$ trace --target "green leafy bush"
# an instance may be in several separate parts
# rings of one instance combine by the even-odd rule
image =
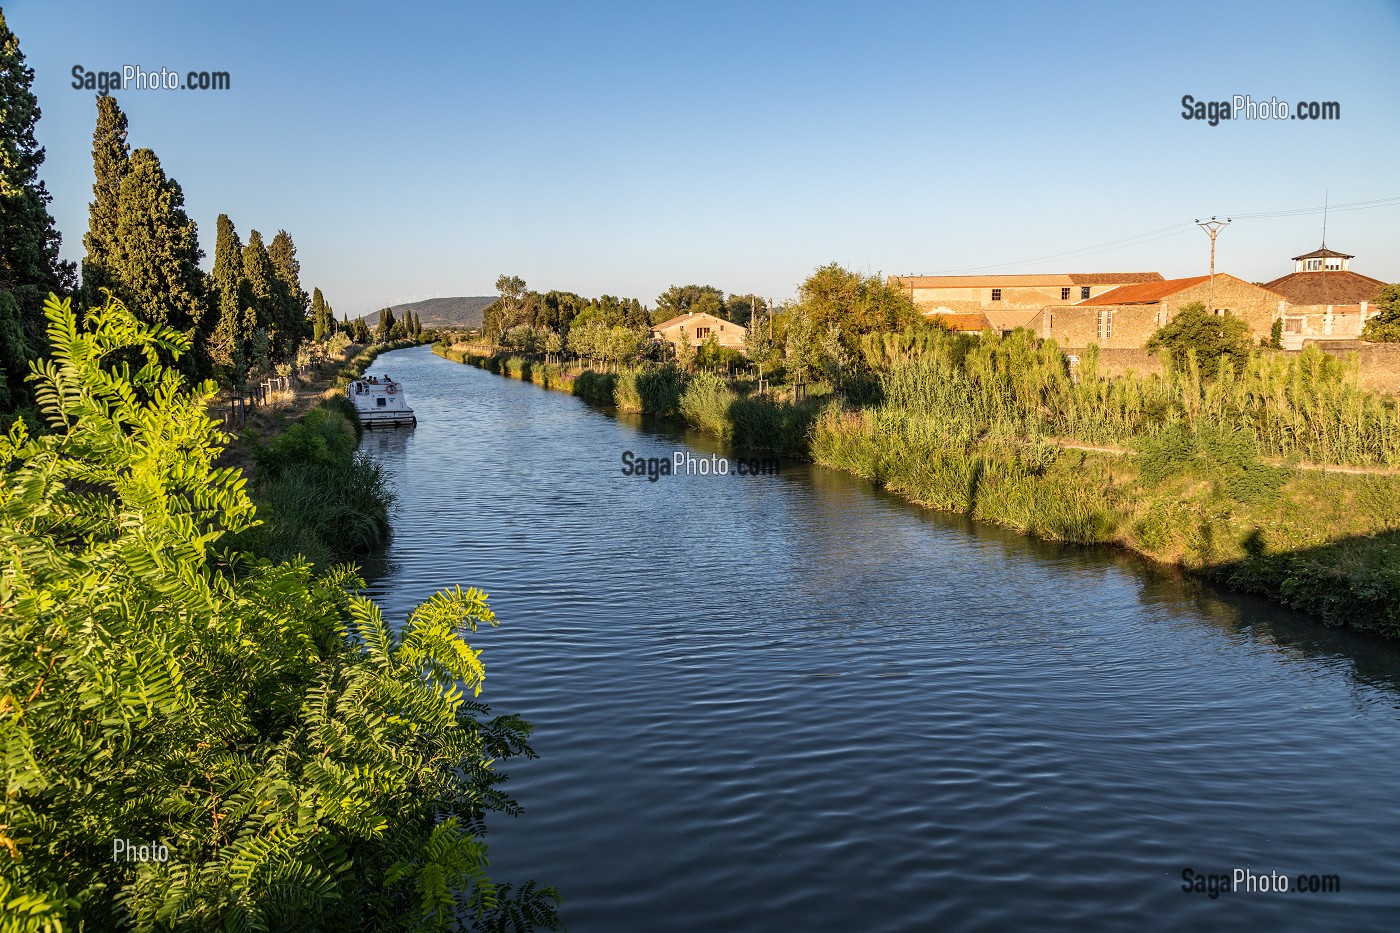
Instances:
[[[706,371],[700,371],[688,378],[680,400],[679,411],[685,419],[702,430],[723,438],[731,436],[733,427],[730,417],[730,409],[737,397],[722,376]]]
[[[163,326],[143,324],[116,302],[90,311],[80,329],[68,304],[51,298],[46,306],[53,357],[35,367],[36,394],[53,431],[32,438],[21,423],[0,439],[0,760],[6,792],[0,805],[0,930],[395,930],[500,929],[517,920],[558,928],[558,894],[549,888],[495,886],[486,874],[485,815],[519,812],[493,762],[529,754],[529,724],[515,716],[495,716],[478,700],[485,668],[463,636],[496,620],[479,590],[447,589],[420,605],[402,625],[390,625],[345,568],[317,576],[302,558],[275,565],[227,546],[229,538],[259,521],[238,470],[212,466],[224,437],[206,412],[214,384],[190,392],[157,355],[184,352],[186,339]],[[165,861],[114,860],[118,840],[165,849]],[[139,370],[111,359],[142,359]]]
[[[1222,315],[1210,313],[1201,302],[1194,302],[1184,307],[1150,338],[1146,346],[1150,352],[1163,352],[1173,367],[1180,369],[1188,366],[1188,355],[1194,355],[1203,377],[1210,378],[1217,374],[1223,361],[1229,360],[1233,365],[1240,365],[1248,358],[1250,346],[1248,325],[1241,319],[1228,312]]]

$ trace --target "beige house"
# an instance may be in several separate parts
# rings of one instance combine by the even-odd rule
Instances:
[[[1045,306],[1068,304],[1090,299],[1122,285],[1162,281],[1162,276],[1155,272],[1124,273],[1087,273],[961,276],[889,276],[888,284],[908,291],[915,304],[928,315],[989,313],[988,321],[993,329],[1011,329],[1024,324]]]
[[[1281,294],[1224,273],[1216,273],[1213,285],[1208,275],[1119,286],[1076,304],[1045,307],[1031,322],[1030,328],[1041,337],[1055,339],[1060,346],[1076,350],[1094,343],[1102,348],[1142,348],[1156,331],[1167,323],[1185,306],[1198,301],[1221,316],[1228,312],[1245,321],[1255,342],[1270,338],[1274,321],[1285,315],[1288,304]]]
[[[1325,248],[1325,243],[1320,249],[1293,257],[1294,272],[1269,282],[1265,287],[1284,296],[1290,305],[1283,317],[1282,345],[1287,349],[1299,349],[1311,342],[1354,341],[1360,338],[1366,320],[1377,313],[1372,303],[1386,283],[1350,270],[1349,263],[1354,256]]]
[[[744,350],[745,327],[704,312],[688,312],[651,327],[652,338],[678,345],[683,340],[693,346],[699,346],[712,336],[716,338],[720,346],[740,351]]]

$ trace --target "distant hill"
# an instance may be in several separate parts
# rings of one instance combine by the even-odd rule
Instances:
[[[412,311],[417,314],[424,328],[469,328],[482,326],[482,311],[499,297],[491,296],[434,298],[392,306],[395,318],[400,319],[405,311]],[[378,310],[363,316],[367,324],[374,326],[378,320]]]

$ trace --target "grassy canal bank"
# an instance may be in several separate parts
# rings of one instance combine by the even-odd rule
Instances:
[[[239,466],[249,479],[250,495],[263,523],[239,535],[238,546],[279,563],[301,554],[319,568],[362,558],[386,543],[391,532],[390,512],[396,499],[379,465],[356,452],[362,429],[352,405],[344,395],[345,386],[363,374],[381,353],[418,345],[418,341],[402,341],[355,349],[341,364],[325,368],[299,383],[291,399],[256,412],[229,443],[219,464]]]
[[[608,374],[498,355],[471,346],[434,347],[439,355],[624,410],[679,417],[740,447],[774,450],[854,473],[919,505],[957,512],[1051,541],[1120,546],[1238,589],[1259,593],[1319,617],[1325,623],[1400,639],[1400,422],[1394,401],[1362,392],[1354,365],[1314,351],[1292,356],[1257,352],[1238,373],[1228,368],[1208,382],[1190,365],[1164,377],[1102,376],[1090,351],[1073,370],[1058,349],[1027,334],[977,338],[928,333],[871,335],[862,348],[880,389],[865,405],[852,407],[826,395],[801,402],[755,398],[713,374],[684,375],[672,365]]]

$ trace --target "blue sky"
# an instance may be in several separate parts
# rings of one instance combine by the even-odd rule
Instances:
[[[491,293],[498,273],[522,275],[533,288],[636,296],[649,303],[669,284],[697,282],[784,298],[814,267],[831,260],[870,273],[1156,270],[1169,277],[1205,273],[1209,240],[1187,222],[1198,216],[1290,210],[1400,196],[1400,3],[1084,4],[978,3],[349,3],[0,0],[36,76],[48,184],[68,259],[79,257],[90,195],[93,94],[72,88],[72,67],[230,71],[230,91],[119,91],[134,147],[151,147],[182,186],[206,250],[212,252],[215,216],[229,212],[240,232],[290,230],[298,246],[305,284],[320,286],[340,314],[426,297]],[[1292,271],[1287,257],[1319,245],[1320,215],[1241,219],[1220,235],[1217,269],[1261,281]],[[1358,255],[1353,268],[1388,281],[1400,280],[1400,206],[1332,213],[1327,244]],[[1201,123],[1182,119],[1180,99],[1194,97],[1339,101],[1341,121]],[[1021,263],[1176,225],[1175,235],[1065,259]]]

